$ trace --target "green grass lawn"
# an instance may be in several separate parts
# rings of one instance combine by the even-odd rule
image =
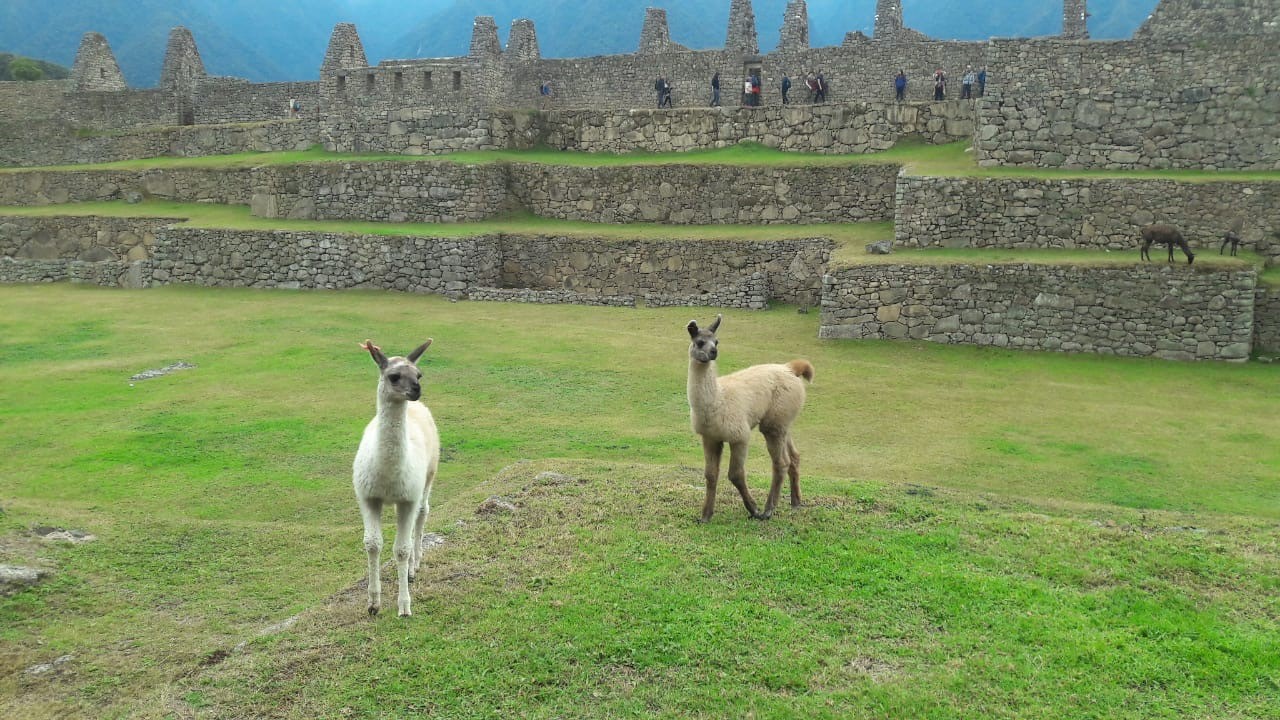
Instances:
[[[35,170],[140,170],[156,168],[230,168],[336,162],[452,162],[468,164],[486,164],[498,162],[520,162],[587,167],[632,166],[684,164],[773,167],[844,166],[867,164],[900,164],[912,175],[975,177],[1019,177],[1043,179],[1128,179],[1173,180],[1181,182],[1280,182],[1280,171],[1114,170],[1085,170],[1009,167],[979,168],[967,141],[935,146],[907,140],[884,152],[840,155],[780,151],[750,141],[723,148],[672,153],[633,152],[624,154],[571,152],[548,149],[461,152],[437,156],[410,156],[394,154],[331,153],[318,146],[305,151],[236,154],[190,158],[162,157],[87,165],[54,166],[42,168],[0,168],[0,172],[21,172]]]
[[[0,717],[435,717],[1258,718],[1280,714],[1280,422],[1277,365],[1160,362],[904,343],[817,341],[817,314],[729,311],[721,331],[721,370],[806,356],[818,371],[795,432],[803,458],[805,505],[764,523],[748,519],[726,481],[712,523],[699,525],[701,447],[688,427],[685,382],[688,319],[710,320],[713,309],[613,309],[458,302],[412,295],[167,288],[135,292],[51,284],[0,287],[0,516],[0,563],[40,564],[54,573],[42,586],[0,599]],[[414,619],[363,615],[361,524],[350,487],[350,462],[373,407],[374,365],[356,344],[367,337],[400,354],[430,335],[424,385],[443,437],[443,462],[428,529],[446,536],[415,585]],[[100,539],[84,546],[42,545],[28,531],[36,524],[85,529]],[[747,471],[757,498],[766,490],[767,458],[757,437]],[[494,493],[517,503],[515,515],[476,516],[475,506]],[[198,368],[132,383],[131,374],[183,360]],[[73,659],[41,676],[25,669],[67,654]]]

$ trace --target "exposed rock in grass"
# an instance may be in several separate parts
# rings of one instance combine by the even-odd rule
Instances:
[[[476,514],[481,515],[504,514],[512,514],[517,511],[517,507],[511,502],[499,496],[491,496],[481,503],[477,509]]]
[[[35,585],[48,575],[48,571],[36,568],[10,565],[0,565],[0,596],[11,594],[21,589]]]
[[[43,540],[69,542],[75,544],[80,544],[95,541],[96,536],[81,530],[75,529],[68,530],[60,527],[39,526],[32,529],[33,534]]]
[[[130,381],[138,381],[150,379],[167,375],[179,370],[194,369],[196,366],[183,361],[179,361],[162,368],[147,370],[134,375],[129,378]]]
[[[866,250],[868,254],[885,255],[892,253],[892,240],[883,240],[866,245]]]
[[[61,668],[74,659],[74,655],[67,654],[59,657],[47,663],[41,663],[28,667],[24,672],[25,675],[35,677],[46,676],[58,672]]]
[[[573,484],[579,481],[576,478],[556,472],[548,471],[540,473],[534,477],[534,483],[541,485],[562,485]]]

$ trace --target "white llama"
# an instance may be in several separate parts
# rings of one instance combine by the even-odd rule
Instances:
[[[366,427],[353,464],[353,483],[364,523],[364,544],[368,557],[368,614],[375,615],[381,610],[380,552],[383,544],[381,520],[383,503],[394,503],[397,511],[397,530],[393,547],[398,579],[398,612],[401,617],[412,616],[408,581],[418,569],[423,555],[422,540],[423,529],[429,510],[429,498],[439,461],[439,438],[433,418],[427,407],[420,402],[422,373],[415,364],[433,341],[429,339],[406,357],[388,357],[368,339],[362,344],[380,368],[376,414]]]
[[[806,360],[793,360],[788,363],[756,365],[718,378],[716,367],[719,341],[715,334],[723,317],[718,316],[709,328],[701,329],[693,320],[686,326],[691,338],[687,391],[693,430],[703,437],[706,491],[701,520],[705,523],[713,514],[720,466],[724,443],[730,446],[729,480],[739,492],[751,518],[770,519],[778,502],[784,473],[789,475],[792,507],[800,506],[799,475],[799,454],[790,435],[790,427],[802,408],[806,397],[804,380],[812,382],[815,368]],[[758,426],[765,438],[772,461],[772,484],[764,511],[759,513],[746,485],[745,466],[751,430]]]

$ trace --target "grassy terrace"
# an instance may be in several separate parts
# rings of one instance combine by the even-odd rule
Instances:
[[[50,217],[73,216],[187,218],[179,224],[201,228],[258,231],[282,231],[461,238],[495,234],[536,235],[600,238],[615,240],[653,240],[764,241],[825,236],[837,244],[831,258],[837,266],[907,264],[936,265],[967,263],[990,264],[1061,264],[1087,266],[1126,266],[1138,261],[1136,250],[1125,252],[1072,249],[925,249],[897,248],[892,255],[871,255],[865,252],[865,244],[894,237],[892,223],[865,223],[790,225],[703,225],[691,226],[642,223],[619,225],[560,220],[529,215],[517,215],[485,222],[457,223],[401,223],[272,219],[252,216],[247,206],[152,201],[130,204],[118,201],[25,207],[0,207],[0,216]],[[1248,251],[1235,258],[1203,252],[1197,256],[1197,267],[1217,270],[1262,267],[1265,259]],[[1263,281],[1280,287],[1280,267],[1265,272]]]
[[[687,425],[685,322],[715,309],[626,309],[481,303],[381,292],[282,292],[176,287],[136,291],[59,284],[0,287],[0,455],[0,563],[33,564],[53,571],[42,585],[0,599],[0,718],[256,718],[412,717],[877,719],[1028,718],[1263,718],[1280,716],[1280,577],[1280,422],[1277,365],[1178,363],[908,343],[818,341],[816,313],[729,311],[721,329],[721,372],[794,357],[810,358],[818,373],[796,427],[806,504],[763,523],[749,520],[723,477],[716,517],[699,525],[701,446]],[[429,335],[436,339],[424,359],[425,395],[439,422],[444,452],[428,530],[446,535],[414,584],[414,618],[367,617],[362,602],[361,524],[350,486],[351,459],[374,404],[375,367],[355,343],[369,336],[398,353]],[[29,531],[39,525],[84,529],[99,539],[83,546],[38,542]],[[768,458],[755,437],[747,477],[758,499],[767,486]],[[152,380],[131,382],[130,375],[184,359],[198,367]],[[490,494],[515,502],[514,515],[478,516],[474,508]],[[41,675],[26,669],[68,655],[72,659]]]
[[[48,216],[157,217],[188,218],[183,224],[193,227],[241,230],[322,232],[395,236],[466,237],[498,233],[536,235],[558,235],[629,240],[772,240],[795,238],[827,237],[842,245],[856,246],[893,237],[892,223],[861,223],[806,225],[709,225],[688,226],[642,223],[615,225],[553,219],[530,215],[518,215],[486,222],[452,223],[398,223],[347,221],[315,221],[259,218],[251,215],[248,206],[148,201],[136,204],[120,202],[80,203],[31,207],[0,207],[0,215],[36,217]]]
[[[989,177],[1016,177],[1046,179],[1158,179],[1185,182],[1237,181],[1258,182],[1280,182],[1280,171],[1250,172],[1219,172],[1184,170],[1128,171],[1016,168],[978,168],[965,142],[942,145],[929,145],[906,142],[884,152],[862,155],[829,155],[783,152],[752,143],[744,143],[727,148],[676,153],[651,153],[639,152],[623,154],[569,152],[550,150],[464,152],[438,156],[414,156],[379,154],[344,154],[327,152],[318,146],[306,151],[244,154],[190,158],[165,157],[87,165],[0,169],[2,173],[28,170],[138,170],[156,168],[237,168],[272,165],[338,162],[450,162],[470,164],[505,162],[522,162],[585,167],[600,167],[681,164],[777,167],[840,166],[866,164],[902,164],[910,174],[938,176]]]

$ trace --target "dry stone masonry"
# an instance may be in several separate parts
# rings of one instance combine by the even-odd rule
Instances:
[[[0,282],[68,281],[137,288],[170,283],[281,288],[373,288],[525,302],[763,307],[770,301],[822,306],[823,337],[875,337],[1183,359],[1243,360],[1252,352],[1280,348],[1280,302],[1254,269],[1219,270],[1155,263],[1098,266],[965,264],[833,267],[822,223],[894,219],[896,247],[1079,248],[1134,254],[1137,228],[1151,222],[1174,222],[1204,254],[1231,227],[1271,263],[1280,258],[1279,183],[911,177],[894,166],[734,167],[680,166],[578,167],[521,163],[342,162],[213,170],[197,169],[0,172],[0,204],[35,205],[142,197],[246,205],[263,217],[432,222],[481,221],[513,210],[591,223],[812,224],[814,238],[788,241],[628,241],[556,236],[390,237],[328,233],[203,230],[160,220],[0,216]],[[23,166],[306,148],[318,143],[333,151],[434,155],[466,150],[549,148],[580,152],[683,151],[753,142],[789,152],[862,153],[883,150],[908,137],[936,144],[970,139],[981,166],[1145,169],[1280,170],[1279,4],[1274,0],[1164,0],[1132,41],[1088,42],[1087,0],[1064,0],[1061,38],[934,42],[903,23],[903,0],[877,0],[874,38],[851,32],[840,47],[811,48],[805,0],[787,2],[777,49],[761,56],[751,0],[731,0],[725,48],[693,51],[671,41],[665,10],[648,9],[636,54],[591,58],[543,58],[532,21],[515,20],[504,50],[493,17],[476,17],[467,57],[385,60],[371,66],[355,26],[336,25],[315,82],[263,83],[207,75],[192,33],[176,27],[169,38],[158,89],[128,89],[105,37],[86,34],[69,81],[0,84],[0,164]],[[942,67],[956,83],[966,66],[990,68],[985,98],[930,103],[933,69]],[[759,73],[765,91],[763,107],[741,108],[740,82]],[[813,105],[802,78],[820,70],[831,88],[827,105]],[[662,75],[673,83],[675,108],[657,110],[652,81]],[[909,78],[906,102],[893,102],[892,78],[901,68]],[[723,107],[710,108],[710,77],[720,73]],[[782,77],[791,77],[793,106],[779,104]]]
[[[947,343],[1186,360],[1245,360],[1249,357],[1254,323],[1255,272],[1203,272],[1180,266],[1081,267],[1034,265],[956,265],[935,267],[898,265],[845,268],[824,277],[821,336],[825,338],[868,339],[916,339]]]

